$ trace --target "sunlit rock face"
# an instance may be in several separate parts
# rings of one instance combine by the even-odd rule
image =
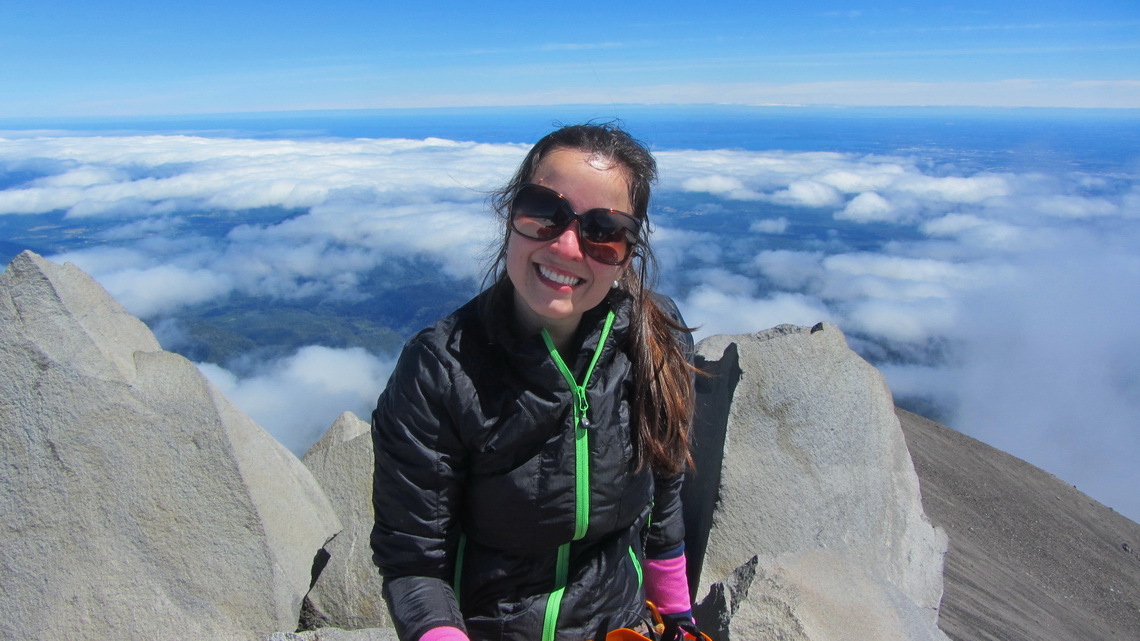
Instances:
[[[698,344],[698,362],[710,375],[697,381],[703,409],[698,427],[698,472],[685,497],[690,508],[690,546],[697,556],[704,551],[698,594],[705,599],[702,616],[735,639],[776,632],[798,639],[944,639],[936,627],[947,539],[943,531],[932,526],[923,513],[917,478],[895,413],[891,394],[880,373],[848,348],[843,335],[836,327],[822,324],[814,328],[782,326],[752,335],[711,337]]]
[[[382,580],[371,556],[370,537],[374,521],[371,496],[374,459],[370,425],[349,412],[344,412],[336,420],[321,439],[306,452],[302,460],[324,489],[345,528],[326,547],[330,557],[308,596],[305,624],[349,629],[390,628],[392,624],[382,594]]]
[[[0,481],[4,493],[0,506],[0,590],[6,595],[0,608],[0,637],[15,639],[173,638],[247,639],[296,626],[302,598],[309,587],[314,554],[341,528],[323,492],[298,460],[224,398],[187,359],[162,350],[150,331],[81,271],[69,265],[59,266],[25,251],[0,276]]]

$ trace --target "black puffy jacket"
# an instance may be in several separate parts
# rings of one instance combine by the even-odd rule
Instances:
[[[666,556],[682,546],[684,535],[680,505],[681,476],[655,479],[647,465],[637,470],[630,420],[631,367],[626,348],[631,303],[619,290],[583,318],[575,343],[581,347],[565,361],[567,371],[586,391],[576,396],[552,349],[539,334],[519,339],[513,329],[509,284],[483,294],[408,341],[374,413],[372,433],[375,447],[373,558],[384,578],[384,592],[401,639],[415,641],[429,629],[446,624],[465,629],[474,641],[589,641],[599,631],[634,624],[644,612],[641,560]],[[660,298],[663,309],[680,319],[673,302]],[[605,327],[612,308],[612,327]]]

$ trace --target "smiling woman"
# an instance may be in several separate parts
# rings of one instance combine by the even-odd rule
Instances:
[[[646,617],[646,598],[656,602],[668,623],[667,639],[679,641],[695,631],[688,593],[680,496],[682,473],[691,462],[688,439],[695,400],[687,354],[693,345],[673,303],[649,291],[645,264],[651,257],[644,224],[656,163],[646,148],[614,126],[584,125],[563,128],[538,141],[496,201],[504,215],[504,236],[488,290],[408,342],[373,415],[375,463],[373,552],[384,579],[384,594],[402,640],[420,641],[480,639],[578,640],[637,625]]]

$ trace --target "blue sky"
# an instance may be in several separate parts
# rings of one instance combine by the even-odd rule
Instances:
[[[573,3],[340,1],[302,2],[243,0],[186,2],[5,0],[0,40],[0,117],[179,114],[353,108],[527,105],[586,103],[689,103],[1103,107],[1140,108],[1140,4],[1134,0],[1088,2],[963,0],[951,3],[904,3],[887,1],[790,3],[661,1],[648,4],[586,1]]]

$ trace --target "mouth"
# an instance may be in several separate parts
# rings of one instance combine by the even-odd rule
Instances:
[[[561,286],[566,286],[573,287],[583,282],[585,280],[570,275],[566,275],[558,273],[542,265],[537,265],[537,272],[542,278]]]

